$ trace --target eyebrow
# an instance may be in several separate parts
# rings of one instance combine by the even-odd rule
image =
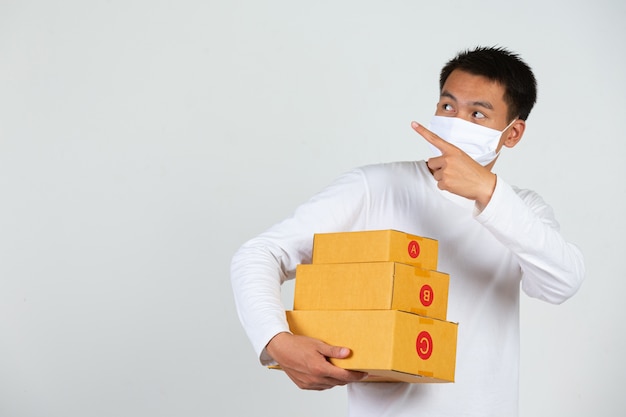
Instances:
[[[490,102],[484,101],[474,101],[469,103],[471,105],[476,106],[483,107],[490,110],[493,110],[493,106]],[[457,98],[452,94],[446,90],[443,90],[440,95],[440,97],[446,97],[456,102],[458,102]]]

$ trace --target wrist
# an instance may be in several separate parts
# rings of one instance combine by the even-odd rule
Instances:
[[[270,357],[275,360],[274,354],[276,353],[276,346],[280,345],[281,339],[282,339],[286,338],[284,337],[289,336],[292,334],[288,332],[281,332],[279,333],[278,333],[269,340],[265,347],[265,350]]]
[[[489,179],[485,183],[483,190],[484,190],[481,194],[476,200],[476,206],[479,211],[481,211],[487,206],[490,201],[496,187],[497,183],[497,175],[490,172],[489,175]]]

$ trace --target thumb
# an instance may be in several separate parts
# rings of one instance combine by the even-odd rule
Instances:
[[[418,133],[427,141],[442,152],[443,154],[452,149],[456,147],[432,132],[422,125],[414,121],[411,123],[411,127]]]
[[[322,353],[325,357],[341,359],[348,357],[351,353],[350,349],[346,347],[326,345],[326,343],[321,350],[320,348],[320,353]]]

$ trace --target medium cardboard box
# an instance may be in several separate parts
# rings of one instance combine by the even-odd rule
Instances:
[[[317,338],[329,344],[348,347],[353,351],[350,357],[343,359],[330,359],[331,363],[342,368],[369,372],[369,381],[399,381],[415,383],[438,382],[454,382],[456,355],[457,324],[450,322],[429,318],[406,312],[391,310],[354,310],[332,311],[293,310],[287,312],[287,318],[292,333]]]
[[[396,262],[361,262],[357,263],[331,264],[302,264],[297,266],[294,294],[294,310],[382,310],[387,309],[408,311],[424,316],[446,320],[448,297],[449,275],[441,272],[427,270]]]
[[[434,239],[413,235],[394,230],[375,230],[373,231],[364,231],[333,233],[322,233],[314,235],[312,263],[341,263],[387,261],[393,261],[413,265],[424,269],[437,270],[438,246],[438,241]]]

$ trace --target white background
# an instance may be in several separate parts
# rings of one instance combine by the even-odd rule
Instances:
[[[297,1],[134,0],[86,1],[0,0],[0,416],[294,416],[345,415],[345,388],[322,392],[299,391],[283,373],[261,367],[237,320],[229,278],[231,254],[245,241],[291,213],[294,208],[341,173],[360,164],[425,158],[427,146],[410,127],[411,119],[427,123],[435,108],[439,68],[459,50],[479,45],[501,45],[520,53],[536,72],[540,95],[522,143],[502,155],[495,170],[510,183],[538,191],[555,209],[565,236],[584,250],[588,270],[585,285],[574,298],[557,307],[523,297],[521,416],[612,416],[626,408],[624,342],[625,157],[624,118],[626,114],[626,3],[618,0],[568,1]]]

